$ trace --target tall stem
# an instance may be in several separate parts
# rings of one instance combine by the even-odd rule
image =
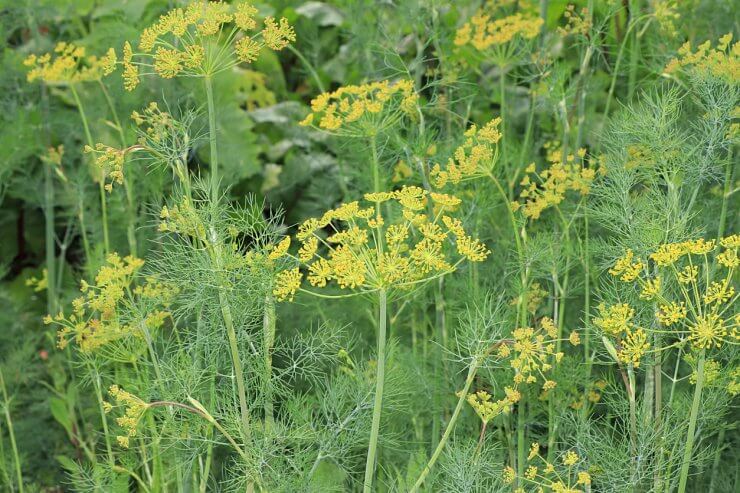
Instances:
[[[101,170],[101,175],[98,181],[101,206],[102,223],[104,242],[104,246],[106,254],[110,251],[110,247],[108,227],[107,216],[107,208],[105,186],[105,178]],[[87,143],[90,148],[94,148],[94,142],[91,134],[87,117],[84,108],[74,85],[70,85],[71,92],[75,101],[78,111],[82,121]]]
[[[127,204],[128,221],[127,232],[127,237],[129,245],[130,254],[136,258],[138,252],[136,236],[136,209],[131,185],[127,174],[124,174],[124,188]],[[109,108],[119,136],[120,144],[122,148],[126,148],[126,140],[122,126],[114,103],[108,91],[100,78],[98,82]],[[124,154],[124,160],[127,158]]]
[[[103,405],[103,397],[100,379],[100,376],[97,371],[97,368],[92,369],[88,363],[88,368],[93,374],[93,382],[100,413],[106,446],[106,449],[110,466],[113,467],[115,464],[110,437],[106,413],[105,413]]]
[[[263,317],[263,339],[264,349],[265,381],[264,402],[265,424],[267,429],[271,428],[274,423],[274,410],[272,386],[272,351],[275,339],[276,324],[275,303],[273,296],[270,294],[265,295],[265,303]]]
[[[445,431],[434,452],[412,488],[409,493],[414,493],[418,491],[442,452],[454,428],[467,396],[478,369],[477,359],[471,365],[469,369],[465,384],[451,418],[447,425]]]
[[[209,130],[210,157],[211,173],[210,177],[211,193],[211,199],[214,200],[217,198],[219,189],[219,167],[217,143],[216,113],[213,92],[212,80],[210,76],[206,76],[204,80],[207,98]]]
[[[724,235],[726,224],[726,220],[730,190],[735,162],[733,160],[733,149],[731,146],[726,164],[722,201],[718,232],[718,238],[721,239]]]
[[[222,314],[227,331],[230,352],[234,369],[241,415],[243,431],[246,439],[250,436],[250,421],[246,398],[246,389],[242,365],[239,354],[237,339],[230,307],[224,288],[219,288],[219,302]]]
[[[375,392],[371,431],[365,470],[363,492],[366,493],[371,493],[374,474],[376,466],[377,449],[382,405],[385,370],[385,357],[387,322],[387,294],[385,289],[381,289],[378,294],[379,308],[378,322],[376,387]]]
[[[18,491],[21,493],[24,491],[20,457],[18,449],[11,417],[9,400],[3,374],[0,369],[0,386],[3,396],[3,405],[6,423],[8,428],[9,436],[13,453],[15,469],[18,485]]]
[[[500,69],[501,71],[499,79],[500,99],[501,135],[502,133],[501,144],[501,160],[502,166],[506,171],[507,161],[507,136],[506,97],[506,77],[505,75],[506,67],[501,65]]]
[[[702,350],[698,359],[697,374],[697,378],[689,420],[689,425],[685,444],[682,464],[680,472],[680,477],[678,493],[685,493],[690,465],[691,458],[693,450],[697,420],[704,381],[705,354],[705,350]]]

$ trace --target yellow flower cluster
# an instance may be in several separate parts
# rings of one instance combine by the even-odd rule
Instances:
[[[538,374],[544,382],[542,390],[546,392],[555,388],[556,383],[548,378],[545,373],[552,369],[553,365],[560,362],[565,353],[556,350],[558,331],[554,321],[548,317],[543,317],[536,328],[531,327],[515,329],[512,334],[514,341],[510,348],[503,344],[499,350],[499,356],[506,357],[513,351],[513,356],[510,361],[510,366],[515,370],[514,383],[518,385],[524,383],[536,383]],[[580,344],[580,337],[574,331],[567,339],[571,344],[576,345]]]
[[[108,192],[112,192],[113,182],[120,185],[124,184],[124,174],[123,174],[126,151],[125,149],[119,149],[105,145],[101,143],[97,143],[94,148],[88,145],[84,147],[84,153],[92,153],[96,155],[95,162],[102,174],[102,180],[110,179],[110,182],[106,183],[104,187]]]
[[[124,429],[125,434],[117,436],[117,441],[122,448],[129,448],[130,442],[130,438],[136,436],[139,422],[150,405],[138,397],[122,389],[117,385],[112,385],[108,392],[112,399],[115,400],[117,406],[124,407],[124,414],[116,419],[117,424]],[[104,401],[104,409],[106,413],[110,412],[116,406]]]
[[[592,28],[592,22],[587,8],[582,8],[580,12],[575,12],[575,6],[571,4],[566,9],[563,15],[566,20],[566,26],[558,28],[558,31],[562,36],[575,35],[587,36]]]
[[[543,22],[539,16],[519,13],[499,19],[492,20],[491,16],[480,11],[467,22],[457,30],[454,42],[456,46],[472,45],[476,50],[483,51],[495,46],[507,44],[516,38],[529,40],[538,36]]]
[[[427,280],[454,271],[462,261],[482,262],[490,252],[480,241],[469,236],[465,231],[460,220],[446,214],[459,205],[461,200],[451,195],[432,193],[415,186],[405,187],[396,191],[365,194],[364,199],[370,205],[363,208],[358,200],[325,212],[321,218],[310,218],[299,226],[296,238],[301,244],[295,260],[306,269],[308,281],[312,286],[322,288],[333,282],[341,289],[359,289],[361,293],[384,289],[409,289]],[[303,275],[298,267],[279,272],[273,292],[279,301],[291,299],[300,286]],[[392,223],[380,213],[380,204],[388,202],[389,207],[394,204],[401,212]],[[430,198],[438,212],[432,216],[427,205]],[[458,258],[454,259],[449,250],[454,243]]]
[[[40,292],[46,290],[48,287],[48,271],[45,267],[42,272],[42,277],[38,278],[34,276],[30,277],[25,281],[25,286],[32,287],[35,292]]]
[[[519,391],[511,387],[504,387],[505,397],[493,402],[491,394],[485,391],[478,391],[474,393],[470,393],[465,399],[486,426],[492,419],[501,414],[507,414],[511,411],[511,407],[521,399],[521,395]]]
[[[30,82],[40,80],[51,85],[63,85],[89,81],[99,80],[113,72],[116,66],[117,58],[115,51],[111,48],[104,56],[100,57],[86,55],[86,49],[71,43],[59,42],[52,53],[47,53],[41,56],[31,55],[24,60],[24,65],[30,68],[26,78]]]
[[[127,90],[132,90],[138,85],[140,78],[140,67],[152,68],[153,72],[163,78],[171,78],[181,75],[204,77],[226,70],[241,62],[250,63],[257,59],[261,50],[265,47],[277,51],[282,50],[296,39],[294,29],[284,17],[277,21],[272,17],[266,17],[262,31],[250,34],[257,26],[256,18],[257,9],[247,2],[240,2],[233,6],[222,1],[203,1],[192,2],[184,8],[176,8],[161,16],[157,22],[142,31],[138,46],[140,53],[134,53],[130,43],[126,42],[123,49],[124,85]],[[225,56],[223,47],[217,45],[223,40],[231,44],[231,56]]]
[[[59,348],[64,349],[72,338],[82,352],[91,352],[113,341],[130,336],[140,337],[142,328],[153,329],[161,327],[169,312],[159,308],[167,308],[178,291],[176,287],[165,284],[152,277],[148,277],[142,285],[134,285],[136,277],[144,262],[137,258],[129,256],[122,259],[115,252],[107,256],[107,262],[96,274],[94,285],[82,280],[80,291],[83,295],[72,301],[73,311],[68,317],[61,312],[55,316],[47,315],[44,319],[45,324],[54,324],[60,326],[57,335]],[[150,310],[143,316],[130,314],[127,309],[142,300],[149,300]]]
[[[516,491],[522,493],[526,492],[525,485],[532,486],[536,492],[549,491],[555,493],[584,493],[579,487],[585,487],[586,491],[590,491],[590,486],[592,481],[590,473],[579,464],[583,462],[576,452],[570,450],[565,452],[560,458],[561,467],[556,467],[555,463],[550,462],[540,455],[540,444],[535,442],[531,444],[527,460],[528,466],[522,475],[518,476],[515,470],[508,465],[504,470],[501,478],[509,485],[519,478],[519,486]]]
[[[665,68],[666,73],[673,74],[683,69],[693,75],[713,77],[723,81],[732,86],[737,86],[740,80],[740,43],[732,43],[733,33],[728,33],[720,38],[715,48],[711,48],[711,42],[707,41],[697,47],[696,52],[692,51],[690,42],[686,42],[678,51],[679,57],[672,59]]]
[[[647,342],[647,336],[644,330],[633,323],[635,310],[625,303],[608,306],[602,303],[598,307],[600,315],[593,319],[593,323],[607,335],[616,338],[618,344],[617,355],[619,361],[639,367],[641,357],[651,348]]]
[[[626,147],[627,159],[625,165],[625,169],[652,168],[656,163],[656,159],[651,150],[645,146],[640,144],[633,144]]]
[[[646,265],[639,260],[635,261],[635,257],[634,253],[631,249],[627,249],[624,256],[618,259],[613,267],[608,272],[613,276],[619,276],[622,281],[627,282],[634,281],[640,274]]]
[[[411,80],[403,79],[393,83],[387,80],[358,85],[343,86],[332,92],[322,93],[311,101],[311,111],[304,120],[299,123],[303,126],[313,126],[322,130],[351,137],[361,137],[374,135],[384,128],[388,128],[401,119],[403,115],[415,115],[418,97]]]
[[[559,205],[564,199],[567,191],[576,191],[582,196],[588,194],[596,173],[594,169],[583,166],[582,160],[585,155],[585,149],[580,149],[577,154],[578,158],[574,155],[568,155],[563,164],[559,152],[548,153],[549,167],[538,174],[534,163],[530,164],[525,170],[528,174],[521,180],[520,185],[523,189],[520,193],[520,201],[513,201],[511,205],[514,211],[522,209],[525,218],[538,219],[544,210],[550,207]]]
[[[497,145],[502,136],[498,128],[501,122],[501,118],[495,118],[480,128],[473,124],[464,134],[465,140],[455,151],[453,157],[449,158],[446,166],[443,170],[439,164],[435,164],[430,171],[430,177],[435,187],[442,188],[449,183],[456,185],[465,180],[488,175],[497,161],[498,153]]]
[[[526,290],[527,311],[534,315],[548,295],[548,291],[542,288],[538,282],[532,282]],[[523,295],[520,295],[510,300],[509,304],[512,306],[517,306],[521,301]]]
[[[652,276],[646,268],[647,263],[637,258],[630,249],[609,272],[623,281],[636,283],[640,290],[640,298],[653,301],[657,308],[655,316],[660,325],[673,328],[678,336],[685,332],[695,349],[708,349],[720,346],[725,343],[737,344],[740,337],[737,330],[740,319],[735,308],[738,297],[733,281],[738,262],[737,252],[740,247],[740,235],[734,234],[718,241],[700,239],[660,245],[648,258],[662,271]],[[600,307],[601,317],[594,319],[594,323],[609,335],[626,334],[621,344],[626,345],[625,356],[633,356],[645,351],[648,343],[643,329],[634,329],[631,321],[635,311],[625,304],[604,308]],[[672,281],[681,288],[677,291],[678,298],[671,298],[667,290],[662,290],[661,286]],[[714,269],[710,264],[710,256],[721,269]]]
[[[206,235],[206,227],[191,202],[191,201],[184,197],[180,204],[175,205],[171,207],[164,206],[160,212],[160,221],[158,229],[161,232],[170,232],[192,237],[193,238],[204,242],[207,240]]]

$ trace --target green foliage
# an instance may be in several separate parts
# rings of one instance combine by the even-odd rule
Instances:
[[[0,490],[11,491],[483,492],[726,492],[738,490],[738,248],[738,162],[740,85],[735,4],[729,0],[531,1],[276,1],[270,2],[129,0],[0,2],[0,337]]]

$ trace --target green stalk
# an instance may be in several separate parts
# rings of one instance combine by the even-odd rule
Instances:
[[[416,493],[422,485],[425,479],[438,459],[444,448],[450,436],[465,402],[471,386],[474,380],[478,367],[478,363],[475,359],[469,369],[464,388],[461,392],[456,407],[441,439],[430,459],[426,465],[409,493]]]
[[[505,170],[508,163],[507,162],[507,131],[506,129],[507,125],[506,108],[506,92],[505,84],[506,86],[505,66],[500,66],[501,73],[499,79],[500,98],[501,136],[501,160],[502,166]]]
[[[104,402],[101,386],[100,377],[95,367],[93,376],[93,380],[95,392],[98,403],[99,411],[103,428],[107,454],[109,463],[111,467],[115,467],[115,462],[113,454],[106,414],[103,405],[103,400]],[[93,370],[90,365],[88,362],[88,369]]]
[[[633,465],[634,467],[637,456],[637,427],[636,404],[636,389],[635,387],[636,383],[633,365],[629,364],[627,369],[628,375],[628,387],[629,411],[630,433],[630,448]]]
[[[56,313],[57,298],[56,293],[56,270],[55,237],[54,228],[55,224],[54,201],[54,188],[51,163],[44,163],[44,205],[45,227],[45,245],[47,276],[47,313],[52,314]]]
[[[631,101],[634,94],[636,84],[638,61],[640,46],[640,37],[637,31],[633,31],[632,35],[630,57],[630,69],[628,81],[628,91],[627,100]],[[633,0],[629,2],[630,12],[629,10],[630,24],[632,20],[638,12],[639,8],[639,0]]]
[[[593,362],[590,356],[590,342],[591,338],[590,323],[590,255],[589,226],[588,209],[586,206],[584,216],[584,303],[584,359],[586,362],[586,382],[590,382]],[[588,404],[588,387],[584,391],[584,417]]]
[[[138,253],[136,235],[136,210],[132,190],[126,174],[124,174],[124,183],[123,185],[127,202],[128,221],[127,230],[127,237],[129,245],[129,249],[132,256],[136,257]],[[102,81],[98,79],[99,86],[100,86],[112,115],[113,120],[119,135],[120,144],[122,148],[126,148],[126,141],[122,126],[116,110],[115,105],[112,100],[108,91]],[[124,154],[124,160],[126,159]]]
[[[693,450],[697,420],[704,381],[705,354],[705,350],[702,350],[698,359],[697,374],[697,378],[689,420],[689,425],[685,444],[682,464],[680,472],[680,477],[678,493],[685,493],[686,489],[691,457]]]
[[[15,469],[18,485],[18,489],[20,493],[24,492],[20,457],[15,436],[12,420],[9,408],[10,405],[3,374],[0,368],[0,388],[2,389],[3,399],[3,405],[6,423],[8,428],[10,441],[13,454]]]
[[[226,328],[229,341],[229,348],[234,369],[241,415],[243,431],[245,438],[249,438],[251,433],[250,428],[250,421],[246,398],[246,388],[242,365],[239,354],[237,339],[230,307],[224,288],[219,288],[219,303]]]
[[[84,203],[80,195],[79,197],[78,204],[79,213],[78,211],[78,218],[80,223],[80,227],[83,244],[83,249],[85,253],[85,257],[88,262],[91,257],[91,250],[89,240],[87,234],[87,229],[85,224],[84,209]]]
[[[517,485],[522,486],[520,478],[523,476],[525,463],[527,454],[527,446],[525,442],[526,438],[525,434],[526,424],[526,401],[525,397],[526,393],[522,392],[520,400],[518,404],[517,417]]]
[[[723,197],[719,222],[718,235],[718,239],[720,239],[724,236],[725,230],[728,205],[728,200],[730,193],[730,188],[732,181],[734,167],[733,154],[733,149],[731,146],[725,166],[725,175],[723,191]]]
[[[714,493],[715,489],[715,484],[718,473],[720,463],[723,449],[723,446],[726,430],[724,426],[720,431],[717,438],[717,447],[714,458],[713,463],[710,483],[709,488],[709,493]]]
[[[105,186],[105,179],[101,170],[101,175],[98,183],[100,196],[104,244],[106,254],[110,251],[110,247],[107,216],[107,208]],[[73,83],[70,87],[77,109],[82,121],[87,143],[90,148],[94,148],[94,142],[90,130],[88,120],[81,101]]]
[[[376,467],[377,447],[379,432],[382,404],[385,373],[385,357],[387,322],[387,293],[385,289],[380,289],[378,296],[379,305],[378,326],[378,337],[377,342],[378,346],[376,384],[371,430],[364,477],[363,493],[371,493],[374,473]]]
[[[305,57],[300,51],[291,44],[286,47],[290,51],[300,60],[309,72],[314,80],[319,91],[319,92],[324,93],[325,91],[324,87],[318,74],[313,66]]]
[[[274,410],[272,386],[272,352],[275,339],[276,323],[275,302],[272,294],[265,295],[265,304],[263,318],[263,333],[264,353],[265,375],[264,407],[265,419],[265,425],[268,430],[274,425]]]
[[[45,246],[48,286],[47,291],[47,313],[54,315],[57,311],[57,295],[58,289],[56,284],[57,274],[56,270],[55,239],[54,229],[55,223],[54,198],[54,184],[52,171],[50,163],[45,163],[44,170],[44,205],[45,227]],[[44,143],[47,148],[51,145],[50,141],[49,114],[49,100],[47,87],[44,83],[40,85],[42,115],[44,123]],[[29,15],[29,25],[36,41],[40,41],[38,26],[34,17]],[[28,3],[27,5],[29,14],[32,12]]]
[[[611,81],[604,110],[603,117],[604,122],[606,122],[608,117],[615,90],[620,67],[623,59],[624,52],[627,42],[630,38],[629,35],[642,17],[631,19],[628,27],[619,49],[617,56]],[[601,148],[601,140],[599,143],[597,150]]]
[[[218,197],[219,185],[219,167],[217,143],[217,138],[216,115],[213,91],[212,80],[210,76],[206,76],[204,80],[207,98],[209,133],[210,154],[211,174],[210,178],[211,192],[211,199],[214,200]]]

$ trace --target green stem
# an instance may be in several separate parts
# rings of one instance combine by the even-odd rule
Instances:
[[[704,382],[705,350],[702,350],[698,358],[697,373],[697,378],[690,415],[687,435],[685,444],[682,464],[680,474],[678,493],[685,493],[694,443],[697,419],[700,405],[702,392]]]
[[[731,146],[726,164],[722,203],[718,231],[718,239],[720,239],[724,236],[726,225],[727,212],[731,185],[734,167],[733,154],[733,149]]]
[[[211,176],[210,174],[211,195],[211,199],[214,200],[218,197],[219,187],[219,168],[217,140],[216,113],[214,99],[212,81],[211,76],[206,76],[204,80],[207,98],[209,133],[210,154]]]
[[[430,459],[426,465],[412,488],[409,493],[414,493],[418,491],[442,452],[455,426],[456,422],[463,407],[472,384],[478,369],[477,359],[470,366],[464,387],[460,394],[456,407],[442,437]]]
[[[500,98],[501,136],[501,163],[503,168],[506,169],[507,163],[507,136],[506,97],[506,78],[505,74],[506,66],[500,66],[500,71],[501,71],[499,79]]]
[[[636,383],[633,366],[630,363],[627,370],[628,374],[628,387],[629,411],[630,433],[631,456],[634,464],[637,453],[637,427],[636,404],[636,389],[635,387]]]
[[[387,294],[385,289],[380,289],[379,294],[378,336],[377,343],[378,345],[376,383],[370,439],[369,441],[367,457],[364,478],[363,493],[371,493],[374,473],[376,467],[377,447],[379,432],[382,404],[385,373],[385,358],[386,342],[387,320]]]
[[[98,181],[101,206],[102,223],[104,242],[104,246],[106,254],[110,251],[109,233],[108,229],[107,214],[107,208],[105,187],[105,178],[102,170]],[[84,108],[74,85],[73,84],[69,86],[83,124],[84,132],[86,137],[87,143],[90,148],[94,148],[94,142],[91,134],[87,117]],[[95,166],[94,161],[91,166]]]
[[[628,82],[628,91],[627,100],[631,101],[633,97],[636,85],[638,62],[640,47],[640,37],[637,31],[634,31],[631,36],[630,67]],[[632,22],[632,18],[636,17],[639,9],[639,0],[633,0],[629,2],[630,10],[629,14],[630,18],[630,23]]]
[[[85,253],[85,257],[88,262],[91,257],[91,249],[87,233],[87,228],[85,223],[84,208],[84,203],[82,199],[82,195],[78,195],[78,217],[80,224],[80,230],[82,238],[83,245],[83,249]]]
[[[721,460],[726,429],[724,426],[720,431],[717,438],[717,446],[713,462],[711,477],[709,488],[709,493],[714,493],[716,480],[719,472],[719,467]]]
[[[242,365],[239,354],[238,345],[230,305],[227,299],[224,288],[219,288],[219,303],[226,328],[229,341],[229,348],[234,369],[241,415],[242,425],[245,438],[250,437],[250,420],[246,397],[246,388]]]
[[[603,116],[603,121],[606,122],[608,117],[611,104],[615,92],[616,84],[626,45],[628,40],[631,39],[629,35],[631,32],[642,18],[643,17],[631,19],[628,27],[621,44],[618,52],[613,74],[606,100]],[[601,148],[601,140],[599,143],[597,150]]]
[[[100,377],[96,369],[91,368],[88,362],[88,367],[93,373],[92,377],[102,423],[108,458],[109,463],[111,467],[115,466],[115,462],[113,454],[106,414],[103,405],[103,400],[104,402],[101,386]]]
[[[272,386],[272,352],[275,339],[276,325],[275,300],[271,294],[265,295],[265,304],[263,318],[263,337],[264,349],[265,381],[264,404],[265,422],[266,428],[269,429],[274,425],[274,410]]]
[[[136,257],[138,253],[136,234],[136,209],[131,185],[128,178],[128,174],[124,174],[124,188],[127,204],[128,221],[127,230],[127,238],[129,245],[129,249],[132,256]],[[98,82],[111,113],[115,125],[119,135],[120,144],[122,149],[126,147],[126,140],[118,114],[112,99],[107,89],[100,78]],[[127,158],[124,154],[124,160]]]
[[[18,485],[18,492],[23,493],[24,488],[23,485],[23,480],[21,466],[21,462],[16,440],[11,416],[9,407],[10,407],[7,391],[2,371],[0,368],[0,388],[2,389],[3,399],[3,405],[6,423],[7,423],[10,441],[13,454],[15,469]]]
[[[521,398],[518,403],[517,416],[517,476],[518,486],[523,486],[519,478],[523,478],[526,457],[527,453],[526,436],[525,432],[526,426],[526,404],[525,393],[522,392]]]
[[[324,87],[318,74],[313,66],[305,57],[300,51],[291,44],[286,47],[290,51],[300,60],[309,72],[314,80],[319,91],[319,92],[324,93],[325,91]]]

